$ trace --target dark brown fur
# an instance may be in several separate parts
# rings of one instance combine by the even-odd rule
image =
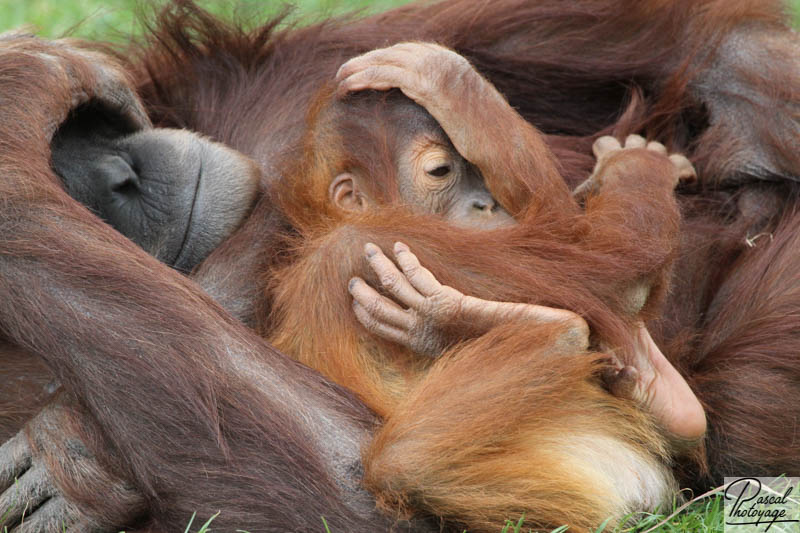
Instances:
[[[71,106],[96,97],[113,106],[110,90],[125,83],[125,74],[110,61],[84,55],[64,45],[57,47],[21,36],[0,49],[0,70],[17,74],[3,77],[0,91],[11,104],[3,105],[0,132],[5,147],[0,154],[2,208],[0,252],[0,325],[3,339],[44,359],[103,430],[84,439],[90,444],[104,443],[98,450],[108,468],[128,479],[143,496],[154,523],[169,531],[185,523],[195,510],[203,517],[225,508],[219,527],[242,527],[254,531],[310,531],[320,528],[322,515],[337,530],[367,532],[389,524],[376,513],[351,471],[348,478],[332,468],[325,451],[333,435],[340,457],[357,471],[360,441],[367,438],[374,418],[359,402],[312,371],[285,358],[228,315],[195,284],[146,255],[67,196],[49,166],[47,152],[54,125],[64,120]],[[75,500],[104,509],[115,505],[112,493],[84,494]],[[73,486],[75,478],[64,475],[63,491],[81,493],[85,486]]]
[[[677,272],[710,272],[704,276],[677,278],[667,309],[663,337],[676,364],[687,370],[710,414],[709,462],[713,479],[753,465],[773,474],[800,470],[793,426],[799,360],[792,349],[797,313],[790,300],[754,300],[748,307],[720,296],[710,314],[707,309],[724,281],[725,294],[788,291],[797,262],[791,245],[797,215],[786,215],[771,244],[748,249],[742,242],[748,230],[726,192],[710,193],[708,186],[749,177],[794,179],[800,172],[792,107],[797,103],[797,72],[779,3],[757,1],[607,2],[448,2],[427,7],[411,6],[362,21],[331,21],[307,28],[278,31],[272,22],[251,33],[228,27],[183,2],[170,7],[133,64],[137,83],[154,121],[197,129],[257,158],[271,180],[285,151],[302,137],[306,107],[316,90],[348,57],[401,39],[434,39],[463,53],[504,92],[525,117],[544,130],[569,183],[589,173],[591,137],[616,125],[619,131],[645,130],[692,154],[700,172],[700,209],[686,201],[685,242]],[[212,302],[199,288],[147,257],[66,197],[48,166],[47,134],[65,115],[73,96],[63,77],[54,77],[44,61],[2,45],[0,152],[0,324],[5,340],[45,358],[101,426],[103,443],[118,453],[105,459],[144,493],[153,522],[169,530],[183,526],[193,510],[204,516],[225,509],[216,525],[254,531],[317,530],[322,514],[336,531],[373,531],[387,527],[381,519],[348,502],[318,455],[328,438],[306,424],[328,412],[354,435],[364,435],[372,422],[369,414],[344,392],[275,353]],[[704,106],[712,91],[704,83],[715,70],[726,71],[725,63],[714,55],[730,36],[754,27],[756,50],[764,30],[784,37],[775,61],[760,63],[761,73],[740,62],[757,93],[747,99],[754,139],[740,137],[739,118],[724,105]],[[242,281],[264,270],[272,255],[251,253],[254,240],[271,242],[257,222],[275,220],[264,203],[240,234],[201,269],[198,279],[212,295],[232,294],[235,314],[252,320],[258,314]],[[254,384],[231,368],[230,354],[243,355],[275,379]],[[641,88],[642,104],[617,124],[633,87]],[[289,411],[281,400],[293,390],[300,399]],[[90,494],[87,498],[102,507],[107,494]],[[777,371],[782,395],[772,395],[772,384]],[[748,332],[724,328],[726,323],[748,325]],[[723,199],[709,208],[708,198],[718,193]],[[755,323],[765,310],[772,320]],[[746,394],[730,398],[737,386]],[[772,120],[777,112],[790,120]]]

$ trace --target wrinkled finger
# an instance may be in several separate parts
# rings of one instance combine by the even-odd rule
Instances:
[[[26,516],[22,524],[11,530],[11,533],[30,533],[53,532],[75,532],[88,533],[92,532],[92,527],[81,529],[75,527],[78,514],[76,509],[70,505],[61,497],[56,497],[47,501],[31,514]]]
[[[354,278],[350,280],[348,288],[355,301],[369,313],[376,321],[385,323],[392,326],[408,330],[413,326],[413,317],[405,310],[389,299],[381,295],[368,284],[360,278]]]
[[[667,151],[666,147],[661,143],[656,141],[651,141],[646,146],[647,150],[653,151],[661,154],[666,155]]]
[[[35,465],[21,477],[0,496],[0,525],[8,526],[20,522],[23,517],[29,515],[45,501],[55,493],[44,468]]]
[[[367,58],[368,54],[357,56],[348,60],[340,66],[334,78],[335,82],[339,83],[359,70],[363,69],[368,60]]]
[[[631,134],[626,137],[625,142],[625,148],[629,149],[636,148],[646,148],[647,143],[645,139],[641,136],[636,134]]]
[[[379,321],[372,315],[360,304],[354,300],[352,308],[355,314],[360,323],[371,333],[379,337],[405,346],[409,346],[409,337],[406,331]]]
[[[391,47],[371,51],[346,61],[338,70],[335,77],[335,81],[340,82],[358,72],[370,67],[376,67],[385,65],[398,66],[408,65],[417,60],[417,58],[412,51],[404,50],[399,44]]]
[[[21,476],[31,465],[31,453],[28,441],[24,434],[20,432],[10,439],[0,447],[0,491],[4,491],[14,483],[15,479]],[[0,509],[0,516],[2,516],[2,509]]]
[[[597,159],[600,159],[604,156],[612,152],[623,149],[620,143],[615,137],[606,135],[600,137],[594,141],[592,149],[594,154]]]
[[[588,324],[584,318],[574,313],[565,310],[548,308],[540,306],[532,306],[536,308],[537,312],[542,313],[544,320],[558,320],[564,324],[564,329],[561,335],[561,341],[574,348],[581,351],[589,350],[590,342],[590,335],[591,331]]]
[[[452,50],[446,47],[436,43],[427,41],[422,42],[411,42],[401,43],[401,46],[407,47],[411,52],[417,52],[421,49],[425,48],[431,51],[442,52],[457,53]]]
[[[395,257],[402,270],[404,275],[416,291],[426,297],[432,296],[440,292],[442,288],[441,284],[429,270],[421,265],[416,255],[411,252],[409,247],[400,241],[394,244],[394,251]]]
[[[365,68],[342,80],[337,87],[337,96],[342,97],[349,93],[365,90],[376,90],[383,91],[398,88],[407,96],[413,100],[417,100],[420,96],[415,88],[420,86],[415,74],[405,68],[396,66],[383,65]]]
[[[691,182],[697,179],[696,170],[688,158],[681,154],[673,154],[668,157],[678,171],[678,179],[682,182]]]
[[[384,62],[389,55],[392,47],[388,47],[370,51],[352,58],[344,62],[337,71],[334,80],[339,82],[357,72],[369,66],[373,66]]]
[[[424,300],[423,296],[413,285],[404,273],[401,272],[397,267],[382,251],[379,247],[371,243],[367,243],[364,248],[367,259],[372,269],[378,277],[381,284],[388,292],[402,304],[410,308],[418,308]]]
[[[456,52],[450,49],[435,43],[427,42],[406,42],[400,43],[386,49],[398,53],[390,59],[394,64],[411,66],[424,64],[425,60],[429,58],[440,59],[446,56],[452,56],[457,57],[466,62],[465,58]]]
[[[432,51],[443,51],[447,49],[433,43],[423,42],[406,41],[389,46],[385,48],[375,50],[363,55],[373,55],[389,62],[396,62],[396,64],[405,63],[412,61],[416,62],[422,57],[426,55],[430,55]]]

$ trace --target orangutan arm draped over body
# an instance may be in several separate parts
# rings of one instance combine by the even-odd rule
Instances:
[[[4,340],[44,359],[81,406],[80,415],[98,424],[99,432],[84,437],[86,445],[103,444],[91,450],[111,472],[119,472],[142,497],[154,525],[168,530],[184,527],[193,512],[206,517],[225,507],[218,527],[271,531],[321,528],[320,515],[341,530],[366,532],[388,527],[388,523],[375,514],[371,500],[358,485],[360,445],[368,437],[373,418],[358,402],[314,373],[284,358],[214,304],[197,286],[152,258],[110,228],[67,195],[49,166],[50,137],[78,104],[95,101],[134,125],[148,122],[121,69],[106,57],[63,43],[50,43],[23,36],[4,36],[0,48],[2,108],[0,178],[0,327]],[[45,501],[42,515],[28,517],[21,531],[55,523]],[[101,506],[113,493],[85,494],[80,486],[70,487],[67,475],[65,493],[72,491]],[[76,515],[64,514],[60,518],[75,526]],[[127,515],[117,527],[137,524]],[[3,473],[4,482],[22,473]]]
[[[273,24],[250,34],[229,27],[187,4],[171,4],[157,29],[158,35],[133,66],[150,109],[163,122],[198,130],[253,156],[268,170],[302,130],[303,113],[321,81],[331,78],[344,59],[393,40],[434,39],[462,52],[501,89],[523,116],[550,134],[548,139],[573,186],[585,178],[594,163],[589,153],[590,136],[615,124],[632,84],[643,87],[648,103],[620,131],[649,131],[677,150],[698,139],[691,152],[703,184],[742,182],[754,177],[791,178],[798,176],[797,152],[798,48],[779,1],[752,0],[744,2],[682,0],[677,2],[521,0],[478,3],[467,0],[452,0],[429,5],[408,7],[352,24],[331,22],[278,36]],[[745,402],[735,409],[725,392],[746,387],[749,393],[733,400],[775,406],[793,396],[796,372],[790,364],[797,352],[778,326],[797,313],[762,302],[754,314],[739,313],[736,323],[749,325],[750,336],[710,336],[706,347],[692,361],[711,355],[701,366],[701,383],[706,400],[713,403],[717,425],[733,429],[716,432],[712,474],[737,473],[727,456],[733,454],[738,465],[759,465],[763,472],[798,470],[796,444],[781,417],[787,410],[774,410],[774,417],[749,417],[739,425],[720,421],[733,411],[738,421],[749,408]],[[202,266],[204,286],[238,316],[256,324],[252,299],[262,296],[258,286],[249,281],[270,259],[251,243],[264,241],[252,216],[248,221],[249,238],[239,234],[212,263]],[[704,305],[713,294],[715,279],[730,267],[730,255],[709,255],[714,265],[696,260],[691,241],[687,250],[689,274],[702,269],[706,276],[689,276],[674,300],[696,304],[680,321],[701,328]],[[721,222],[700,220],[695,227],[704,250],[717,250],[727,229]],[[744,262],[746,289],[760,295],[762,267],[756,257]],[[787,385],[777,388],[775,379],[751,379],[751,371],[763,367],[765,373],[782,371]],[[515,290],[488,290],[482,296],[522,302]],[[777,265],[792,273],[793,258],[787,251]],[[678,342],[674,353],[692,352],[692,342]],[[771,468],[777,450],[783,450],[781,466]],[[262,209],[260,217],[271,227],[274,217]],[[726,374],[717,370],[736,361],[737,366]],[[694,49],[708,54],[691,60]],[[772,447],[768,458],[762,451],[766,442]],[[392,247],[389,234],[379,245]],[[28,94],[26,86],[9,97]],[[769,350],[757,349],[769,338]],[[760,258],[761,248],[747,252]],[[749,353],[763,354],[756,362]],[[436,272],[448,284],[445,273]]]
[[[203,132],[256,158],[263,168],[275,171],[282,156],[302,137],[305,113],[319,86],[331,78],[345,60],[379,47],[410,40],[435,41],[462,54],[499,89],[522,116],[545,132],[573,187],[583,180],[593,165],[590,137],[618,126],[620,136],[639,131],[661,140],[671,150],[684,152],[696,163],[701,181],[707,185],[740,183],[757,178],[794,177],[791,160],[798,129],[796,110],[799,79],[797,39],[782,0],[679,0],[672,2],[629,0],[577,0],[566,4],[558,0],[500,0],[486,4],[465,0],[447,0],[406,6],[363,19],[328,20],[305,28],[280,31],[278,19],[267,19],[258,32],[243,33],[190,4],[169,5],[155,25],[151,47],[141,52],[141,89],[158,122]],[[622,125],[617,123],[634,89],[641,89],[646,100]]]
[[[488,81],[482,78],[464,58],[437,45],[422,43],[405,43],[382,49],[348,61],[338,72],[340,94],[367,89],[399,88],[434,115],[459,152],[487,177],[487,186],[494,196],[497,185],[506,194],[510,183],[519,183],[518,175],[527,177],[529,203],[510,209],[524,224],[535,226],[546,217],[560,216],[567,224],[569,212],[577,205],[568,198],[558,199],[562,184],[539,132],[520,117]],[[644,274],[622,273],[617,280],[608,281],[601,272],[595,273],[621,294],[620,312],[633,317],[639,315],[654,289],[663,291],[677,232],[677,217],[671,192],[680,179],[697,177],[687,158],[674,153],[665,167],[661,167],[668,156],[664,145],[631,135],[623,146],[614,138],[602,137],[595,143],[596,169],[576,193],[586,204],[586,222],[576,218],[575,222],[589,224],[564,240],[585,240],[584,246],[599,253],[617,240],[632,241],[631,234],[644,233],[651,238],[645,249],[619,251],[629,259],[640,258]],[[406,248],[395,255],[404,268],[403,275],[375,248],[366,250],[371,264],[381,282],[408,310],[377,294],[356,277],[350,284],[357,316],[371,331],[410,347],[423,347],[427,353],[486,331],[498,322],[497,314],[516,312],[509,319],[524,317],[541,323],[574,320],[562,311],[528,305],[501,304],[497,302],[477,302],[437,282]],[[638,326],[641,333],[631,333],[637,348],[622,356],[619,378],[612,383],[612,390],[635,399],[653,414],[666,431],[681,440],[696,441],[706,431],[703,411],[693,392],[652,341],[643,325]],[[668,254],[662,258],[652,255],[661,249]],[[417,288],[406,278],[406,272],[417,281]],[[545,215],[543,205],[551,212]]]
[[[366,455],[367,484],[385,507],[412,516],[424,509],[481,531],[523,512],[540,528],[566,523],[583,531],[607,517],[657,504],[671,492],[671,479],[664,464],[665,445],[643,412],[603,391],[597,378],[599,354],[587,354],[588,332],[580,316],[541,305],[572,308],[596,327],[602,338],[632,345],[630,322],[648,299],[638,293],[663,283],[676,243],[678,214],[672,191],[682,173],[659,144],[632,137],[624,150],[619,144],[598,148],[598,171],[592,178],[600,193],[587,195],[585,213],[567,190],[538,131],[519,117],[496,90],[459,56],[439,46],[408,42],[351,60],[340,71],[338,91],[323,91],[314,107],[303,152],[278,190],[279,205],[300,234],[290,239],[294,261],[277,272],[273,283],[274,313],[264,332],[278,348],[351,388],[386,420]],[[396,270],[378,248],[399,239],[424,256],[418,262],[402,244],[400,253],[413,273],[448,280],[440,293],[471,294],[496,301],[509,294],[537,318],[507,326],[457,318],[446,325],[461,343],[441,352],[448,343],[430,342],[440,332],[423,323],[420,342],[400,346],[360,332],[356,316],[385,338],[402,332],[412,314],[369,289],[363,279],[375,278],[363,256],[393,296],[401,301],[425,298]],[[622,478],[596,465],[582,445],[552,450],[547,443],[558,432],[614,446]],[[607,489],[600,493],[563,484],[553,493],[551,476],[568,479],[567,468]],[[563,389],[582,392],[565,402],[540,380],[557,359]],[[526,193],[527,203],[506,209],[494,187]],[[683,381],[683,396],[695,407],[701,423],[687,430],[694,439],[704,431],[703,410]],[[383,94],[366,90],[398,87],[441,116],[438,120],[394,91]],[[589,424],[579,413],[595,401],[598,424]],[[542,421],[559,419],[559,428],[550,433]],[[350,314],[344,283],[356,297]],[[473,201],[478,191],[486,191],[482,202]],[[470,419],[480,426],[467,434]],[[422,347],[423,355],[407,350]]]
[[[577,194],[585,203],[586,217],[581,216],[580,206],[571,198],[541,133],[512,109],[502,95],[461,56],[438,45],[427,43],[403,43],[371,52],[346,62],[337,73],[339,95],[367,89],[382,90],[397,88],[428,111],[443,129],[458,154],[476,168],[498,206],[491,204],[488,209],[507,210],[522,224],[535,230],[545,218],[549,222],[579,225],[565,231],[565,239],[580,239],[583,246],[599,254],[624,256],[629,261],[642,263],[636,270],[620,275],[620,281],[604,280],[612,290],[604,294],[621,313],[635,316],[643,309],[653,287],[660,290],[665,281],[676,245],[678,217],[672,191],[679,180],[696,176],[691,164],[684,156],[673,154],[667,162],[667,150],[659,143],[648,143],[639,136],[630,136],[623,148],[614,138],[601,138],[593,145],[597,161],[594,172],[579,188]],[[627,283],[642,287],[622,287]]]

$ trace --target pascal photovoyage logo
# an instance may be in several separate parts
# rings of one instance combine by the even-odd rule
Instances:
[[[775,478],[743,477],[726,477],[724,496],[724,533],[800,533],[800,478],[781,477]]]

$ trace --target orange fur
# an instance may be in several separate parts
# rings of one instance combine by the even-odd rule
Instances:
[[[504,520],[526,516],[526,526],[548,528],[567,523],[576,531],[592,530],[606,518],[660,505],[674,488],[667,465],[667,453],[647,416],[630,404],[604,392],[594,376],[601,366],[596,354],[578,353],[558,345],[559,328],[506,325],[444,353],[386,421],[365,454],[366,484],[387,512],[424,510],[465,523],[473,531],[495,531]]]
[[[560,478],[554,508],[526,493],[524,502],[484,494],[485,512],[474,505],[465,511],[487,479],[477,478],[471,464],[448,471],[452,438],[468,453],[473,413],[451,380],[469,379],[497,392],[489,421],[502,431],[519,427],[549,432],[532,416],[539,407],[523,401],[543,396],[552,402],[575,389],[576,404],[546,404],[548,416],[564,413],[578,430],[586,427],[575,413],[583,401],[618,404],[594,429],[651,432],[639,413],[602,393],[592,376],[595,358],[572,353],[542,369],[539,355],[513,339],[547,342],[546,330],[509,334],[507,328],[462,346],[432,366],[375,341],[375,351],[353,352],[362,340],[351,314],[344,284],[346,268],[363,269],[359,244],[341,241],[359,234],[387,247],[400,233],[444,282],[483,297],[570,306],[587,316],[609,341],[620,336],[617,294],[598,274],[648,274],[646,265],[662,265],[664,249],[651,248],[643,232],[629,232],[587,217],[539,221],[516,234],[441,233],[441,223],[397,213],[339,228],[334,218],[300,226],[305,242],[291,251],[323,276],[318,284],[283,270],[276,292],[288,304],[305,301],[275,329],[261,312],[272,303],[261,293],[254,309],[247,305],[255,289],[244,287],[285,256],[274,252],[270,229],[280,224],[263,207],[240,234],[211,258],[194,278],[230,312],[218,308],[198,287],[152,261],[69,200],[48,168],[47,134],[74,102],[51,63],[61,55],[31,42],[29,50],[2,56],[2,211],[0,210],[3,338],[44,358],[66,381],[102,429],[93,435],[113,452],[105,457],[148,497],[148,515],[158,529],[182,528],[193,511],[207,516],[224,507],[214,526],[264,531],[316,530],[323,514],[335,531],[386,531],[390,526],[366,504],[351,508],[339,479],[331,479],[324,452],[338,443],[310,422],[359,426],[351,435],[368,435],[373,421],[349,395],[299,365],[290,364],[231,318],[243,316],[392,415],[369,453],[369,480],[380,491],[381,502],[407,502],[409,511],[430,501],[443,516],[485,523],[491,516],[541,506],[544,522],[566,519],[574,500],[558,491],[562,481],[568,491],[578,489]],[[279,29],[278,17],[251,31],[225,24],[185,0],[171,1],[149,35],[150,43],[122,55],[154,122],[203,132],[258,159],[269,178],[285,152],[301,138],[304,112],[323,81],[330,79],[345,59],[398,40],[435,39],[467,56],[525,118],[545,131],[563,176],[573,186],[591,170],[591,137],[614,128],[620,133],[643,131],[691,154],[701,176],[696,198],[683,204],[691,212],[661,337],[710,410],[709,477],[701,479],[691,462],[684,476],[700,487],[726,474],[794,472],[798,469],[798,440],[793,438],[797,391],[797,214],[788,213],[776,230],[774,243],[747,249],[747,224],[735,213],[735,193],[711,191],[709,185],[755,176],[785,179],[800,175],[794,125],[799,86],[791,32],[781,2],[768,0],[456,0],[409,6],[364,20],[331,20],[310,27]],[[734,94],[738,82],[753,90],[741,99],[748,114],[707,107],[716,95]],[[248,353],[267,381],[254,386],[224,358]],[[384,354],[400,369],[389,382],[366,374],[371,355]],[[567,238],[603,229],[600,249],[583,249]],[[101,507],[114,495],[78,483],[73,490]],[[769,213],[796,203],[796,186],[775,186],[782,199],[771,204]],[[479,476],[497,467],[498,481],[521,461],[475,465]],[[343,336],[331,346],[359,357],[329,362],[324,339]],[[555,391],[527,377],[549,374],[566,388]],[[421,447],[407,437],[409,423],[432,438]],[[597,508],[585,509],[597,495],[576,495],[591,522]],[[4,376],[13,376],[18,357],[4,358]],[[633,88],[642,96],[619,118]],[[745,55],[718,59],[731,43]],[[300,334],[307,318],[319,339]],[[479,446],[496,434],[482,427]],[[532,474],[541,483],[551,465]],[[81,78],[90,65],[71,65]],[[70,488],[69,476],[60,475],[59,486]]]
[[[356,320],[346,288],[351,276],[371,277],[361,251],[367,241],[389,250],[394,239],[407,243],[440,281],[478,297],[543,304],[573,309],[587,317],[602,340],[623,350],[628,323],[625,289],[638,279],[662,280],[674,252],[678,215],[672,192],[672,168],[665,158],[642,150],[620,154],[601,171],[609,184],[588,199],[585,214],[568,194],[540,193],[531,181],[532,192],[550,195],[546,209],[537,202],[518,213],[519,225],[509,229],[482,231],[455,228],[437,217],[417,215],[394,200],[396,152],[386,139],[401,138],[402,127],[385,112],[399,95],[367,94],[336,102],[326,90],[313,110],[304,153],[277,194],[281,208],[301,235],[290,239],[294,260],[271,274],[272,313],[261,327],[272,345],[352,390],[387,422],[365,455],[366,483],[388,511],[427,512],[467,524],[472,530],[491,530],[506,519],[526,513],[533,524],[552,527],[567,523],[578,530],[588,530],[606,518],[664,502],[672,486],[664,443],[647,417],[630,404],[606,394],[596,379],[597,357],[552,347],[559,329],[525,324],[511,325],[454,349],[434,361],[364,332]],[[339,211],[328,202],[328,185],[339,172],[355,169],[368,176],[382,206],[357,216]],[[534,177],[538,161],[552,157],[539,140],[531,146],[517,147],[516,170]],[[616,452],[619,471],[598,466],[591,443]],[[621,472],[647,480],[633,491]],[[493,147],[499,162],[510,158],[503,145]],[[539,139],[541,135],[526,124],[525,137]],[[497,123],[508,124],[508,117],[496,117]],[[559,419],[557,427],[546,421]]]

